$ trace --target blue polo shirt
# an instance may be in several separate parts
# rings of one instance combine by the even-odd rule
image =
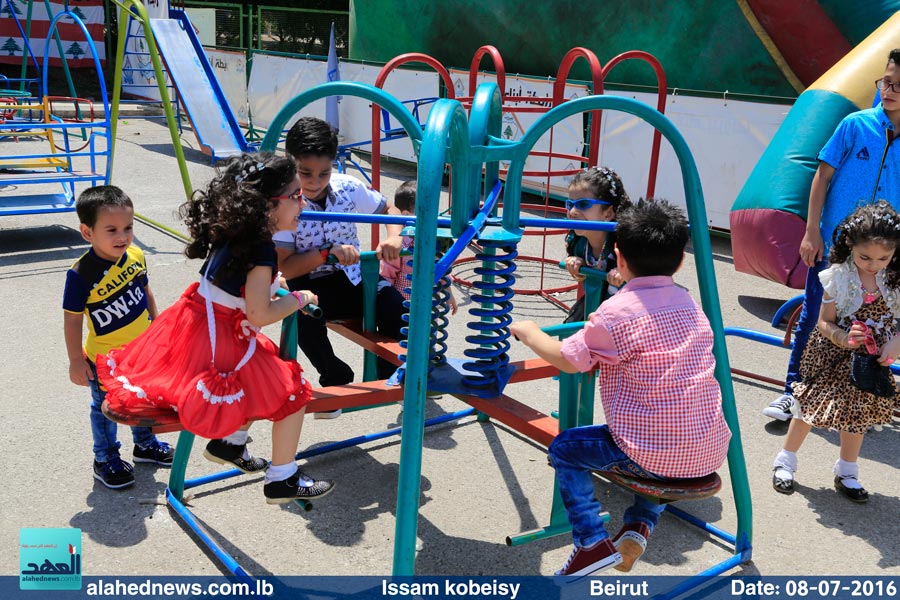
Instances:
[[[893,126],[880,103],[876,107],[852,113],[843,119],[817,158],[833,167],[835,172],[828,188],[821,218],[820,228],[825,245],[826,256],[832,242],[832,234],[838,224],[858,207],[874,200],[885,199],[896,209],[900,210],[900,143],[889,143],[893,135]]]

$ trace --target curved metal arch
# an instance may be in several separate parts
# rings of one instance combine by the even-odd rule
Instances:
[[[374,83],[375,87],[382,88],[389,74],[401,65],[416,62],[426,64],[435,70],[444,83],[449,98],[454,98],[455,92],[451,78],[446,68],[435,58],[423,53],[405,53],[394,58],[384,65],[378,74]],[[381,139],[379,105],[373,103],[371,109],[371,128],[372,162],[371,182],[374,189],[380,190]],[[377,239],[377,228],[373,232]]]
[[[683,180],[689,221],[696,225],[690,228],[702,306],[714,332],[714,354],[716,358],[715,374],[722,392],[724,414],[732,433],[728,456],[728,462],[737,509],[738,531],[736,538],[736,553],[742,555],[750,551],[752,536],[752,507],[732,383],[724,334],[724,328],[713,264],[711,245],[700,179],[694,159],[683,136],[666,116],[645,104],[632,99],[607,96],[591,96],[570,101],[552,109],[533,124],[520,141],[507,175],[507,186],[503,216],[504,228],[518,228],[522,173],[527,152],[548,129],[563,119],[578,113],[593,110],[616,110],[637,116],[658,130],[670,143],[679,162]]]
[[[380,105],[396,118],[412,140],[414,150],[418,155],[422,138],[422,130],[409,111],[394,97],[382,90],[371,85],[355,82],[328,82],[315,87],[294,97],[277,113],[267,130],[266,134],[261,143],[260,149],[264,151],[274,151],[283,129],[289,118],[294,115],[307,105],[317,100],[330,96],[340,95],[361,97]]]
[[[493,62],[497,80],[497,84],[500,88],[501,102],[505,102],[506,94],[505,79],[506,75],[505,68],[502,57],[498,49],[492,45],[483,45],[476,50],[470,65],[468,85],[468,90],[470,97],[474,98],[473,88],[476,90],[478,68],[483,58],[486,54],[490,56]]]
[[[468,139],[470,147],[483,147],[489,143],[490,136],[499,137],[502,124],[502,90],[497,84],[489,82],[479,85],[473,98],[469,115],[469,132]],[[471,205],[458,207],[454,204],[451,212],[452,230],[454,236],[458,236],[465,228],[468,222],[478,210],[477,197]],[[484,163],[484,181],[483,194],[485,198],[499,178],[499,160],[491,160]],[[481,175],[482,162],[469,164],[469,177],[478,182]]]
[[[42,73],[42,81],[43,93],[48,93],[48,69],[50,56],[49,47],[52,36],[57,30],[59,21],[64,17],[70,17],[82,32],[91,53],[99,80],[101,95],[104,107],[105,114],[108,114],[109,101],[106,89],[105,80],[96,48],[90,35],[84,24],[80,18],[69,10],[64,10],[57,14],[50,23],[44,46],[44,57]],[[66,57],[61,57],[63,61]]]
[[[604,79],[615,66],[627,60],[640,60],[646,62],[652,67],[657,78],[657,109],[660,113],[665,114],[665,108],[667,89],[667,79],[663,68],[659,60],[649,52],[632,50],[620,54],[614,57],[603,67],[602,74]],[[655,195],[655,188],[658,169],[661,136],[659,131],[655,130],[653,136],[651,150],[646,197],[650,198]]]

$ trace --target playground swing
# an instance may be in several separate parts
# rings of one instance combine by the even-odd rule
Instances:
[[[78,16],[65,9],[52,18],[45,42],[42,76],[42,91],[47,89],[50,42],[56,35],[58,24],[63,19],[71,20],[82,32],[93,59],[101,91],[103,106],[103,118],[94,118],[92,105],[89,110],[91,117],[90,122],[80,118],[67,121],[53,114],[52,101],[61,99],[44,95],[38,102],[17,97],[0,105],[0,112],[7,117],[0,122],[0,138],[30,138],[43,139],[50,146],[43,152],[33,151],[30,144],[26,154],[0,154],[0,188],[10,186],[16,193],[0,195],[0,215],[37,214],[74,211],[76,182],[94,185],[109,183],[111,166],[111,149],[109,129],[108,103],[102,70],[94,44],[84,24]],[[21,185],[61,184],[61,193],[47,193],[43,187],[38,193],[27,195],[17,193]],[[85,143],[74,150],[69,141],[70,133],[78,130]],[[74,103],[76,115],[80,115],[80,104],[87,101],[73,98],[64,98]],[[58,144],[54,134],[63,138],[62,147]],[[97,138],[105,138],[105,143],[98,147]]]

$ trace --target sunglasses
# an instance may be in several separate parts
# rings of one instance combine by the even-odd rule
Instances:
[[[610,206],[613,204],[604,200],[584,198],[580,198],[575,200],[567,199],[566,202],[566,207],[567,211],[572,209],[573,207],[578,210],[583,212],[589,209],[591,206],[596,205]]]
[[[276,196],[272,197],[272,199],[280,201],[284,200],[288,200],[300,202],[303,197],[302,192],[298,190],[294,193],[286,196]]]

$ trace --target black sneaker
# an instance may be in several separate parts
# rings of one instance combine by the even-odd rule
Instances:
[[[129,487],[133,485],[135,481],[133,466],[116,455],[105,462],[99,462],[94,459],[93,466],[94,478],[110,489],[121,489]]]
[[[792,394],[784,393],[762,410],[762,414],[770,418],[782,421],[787,421],[796,415],[797,408],[795,399]]]
[[[175,451],[168,443],[157,440],[155,440],[146,447],[135,445],[133,452],[133,458],[135,463],[150,463],[165,467],[171,467],[173,462]]]
[[[324,496],[334,488],[334,482],[330,480],[313,480],[298,470],[294,475],[285,480],[264,484],[264,494],[268,504],[283,504],[299,499],[310,499]]]
[[[246,444],[240,445],[229,444],[221,439],[214,439],[209,441],[204,452],[204,457],[209,460],[216,463],[233,466],[245,473],[251,474],[265,471],[270,466],[266,459],[252,456],[248,459],[244,459],[243,456]]]

